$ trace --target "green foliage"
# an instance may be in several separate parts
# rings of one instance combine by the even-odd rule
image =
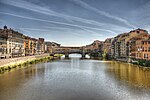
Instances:
[[[150,67],[150,61],[148,60],[138,59],[138,61],[136,62],[132,62],[132,64],[140,65],[141,66]]]
[[[103,53],[102,56],[105,61],[106,58],[106,53]]]
[[[50,61],[51,61],[53,57],[47,56],[49,57],[45,57],[33,60],[28,61],[21,63],[13,65],[5,66],[4,66],[0,68],[0,73],[5,73],[3,72],[8,71],[15,68],[20,68],[25,67],[30,64],[34,64],[40,62],[47,61],[45,62]]]
[[[97,53],[92,53],[91,52],[90,57],[95,57],[93,58],[100,57],[101,57],[100,53],[96,52]]]
[[[5,71],[4,67],[1,67],[0,69],[0,73],[3,73]]]
[[[146,68],[147,67],[150,67],[150,61],[147,60],[145,63]]]
[[[110,60],[111,59],[107,53],[104,53],[102,54],[103,60]]]
[[[138,65],[138,62],[132,62],[132,64],[134,64]]]

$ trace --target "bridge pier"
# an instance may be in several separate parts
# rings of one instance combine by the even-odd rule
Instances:
[[[80,59],[85,59],[85,54],[82,54],[82,58]]]
[[[69,54],[65,54],[65,59],[69,59]]]

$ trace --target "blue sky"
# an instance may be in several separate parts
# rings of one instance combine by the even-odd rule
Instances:
[[[0,0],[0,25],[1,29],[4,25],[6,25],[26,35],[37,38],[42,37],[48,41],[52,41],[57,42],[65,46],[80,46],[89,44],[95,40],[104,40],[107,38],[113,37],[123,32],[127,32],[133,29],[140,28],[146,29],[146,30],[150,31],[150,0]]]

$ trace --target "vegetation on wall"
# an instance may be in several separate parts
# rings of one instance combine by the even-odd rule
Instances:
[[[35,64],[41,62],[47,62],[52,60],[54,58],[51,56],[46,56],[48,57],[39,58],[32,60],[27,61],[17,64],[6,66],[1,67],[0,69],[0,73],[5,73],[3,72],[9,71],[13,69],[22,68],[27,67],[32,64]]]
[[[150,61],[148,60],[138,59],[137,62],[132,62],[132,64],[140,65],[141,66],[150,67]]]

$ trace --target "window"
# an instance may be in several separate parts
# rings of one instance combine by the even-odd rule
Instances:
[[[141,52],[139,56],[140,58],[141,56]]]
[[[141,43],[144,44],[144,42]]]
[[[145,52],[147,52],[147,47],[145,47]]]
[[[2,52],[2,48],[0,48],[0,52]]]
[[[137,56],[138,58],[138,53],[136,54]]]
[[[150,52],[150,47],[148,47],[148,52]]]
[[[144,54],[144,58],[146,58],[146,54]]]

